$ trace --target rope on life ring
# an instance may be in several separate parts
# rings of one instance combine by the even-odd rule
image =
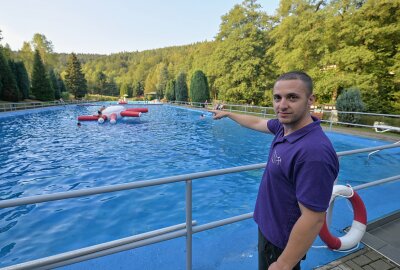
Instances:
[[[344,236],[340,237],[336,237],[332,235],[329,231],[328,226],[326,220],[319,234],[320,238],[325,242],[330,249],[335,250],[346,250],[351,248],[357,245],[361,240],[366,230],[367,219],[367,215],[365,206],[362,200],[358,194],[349,186],[341,185],[335,185],[333,189],[332,196],[330,202],[330,208],[332,207],[332,203],[337,196],[346,197],[350,201],[353,209],[354,215],[353,221],[350,229]]]

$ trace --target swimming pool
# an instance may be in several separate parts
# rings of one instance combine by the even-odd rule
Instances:
[[[67,106],[50,110],[42,109],[38,112],[0,117],[0,165],[0,198],[5,199],[52,193],[161,177],[265,162],[272,136],[245,129],[227,119],[213,121],[209,115],[205,118],[200,118],[200,112],[165,105],[149,107],[149,112],[138,119],[131,119],[115,124],[82,123],[81,128],[76,125],[76,116],[96,113],[98,107],[88,106]],[[185,191],[183,183],[173,184],[129,191],[12,208],[0,210],[0,267],[59,253],[179,223],[184,222]],[[193,183],[193,218],[202,223],[253,211],[255,199],[262,170],[211,178]],[[375,155],[368,161],[366,153],[342,158],[341,163],[340,181],[354,185],[400,173],[400,150],[391,149]],[[341,151],[386,144],[386,142],[328,132],[336,151]],[[249,227],[252,221],[246,221],[239,225],[231,225],[224,229],[224,233],[233,234],[238,230]],[[219,233],[221,229],[211,232],[205,232],[198,235]],[[217,239],[212,245],[223,244]]]

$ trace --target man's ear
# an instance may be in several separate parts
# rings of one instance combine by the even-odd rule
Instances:
[[[313,105],[316,99],[315,95],[313,94],[311,94],[308,99],[308,104],[309,106]]]

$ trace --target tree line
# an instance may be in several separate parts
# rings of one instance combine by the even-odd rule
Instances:
[[[52,52],[53,48],[51,42],[47,40],[45,36],[40,34],[35,34],[31,43],[24,42],[22,49],[16,53],[12,51],[8,46],[0,46],[0,99],[6,101],[17,102],[26,99],[33,99],[43,101],[50,101],[62,99],[63,93],[65,98],[69,98],[69,93],[73,94],[75,98],[83,98],[87,92],[87,83],[81,68],[81,65],[75,54],[71,54],[64,69],[63,79],[58,71],[54,68],[57,63],[57,55]],[[0,42],[2,38],[0,29]],[[33,45],[34,51],[31,49]]]
[[[236,5],[226,14],[221,17],[221,23],[214,41],[205,41],[183,46],[178,46],[145,51],[123,52],[109,55],[77,54],[86,82],[86,93],[118,96],[126,94],[130,97],[136,97],[155,92],[159,98],[165,98],[169,100],[193,100],[207,90],[210,98],[231,102],[270,106],[272,102],[271,95],[274,80],[282,73],[293,70],[301,70],[310,74],[314,80],[314,88],[318,104],[335,104],[339,96],[349,89],[360,92],[359,97],[363,102],[365,111],[384,113],[400,113],[400,56],[399,52],[400,30],[400,0],[281,0],[279,7],[273,15],[266,14],[256,0],[246,0]],[[69,55],[53,53],[48,49],[41,55],[45,62],[65,81],[67,75]],[[24,42],[22,49],[14,54],[10,59],[21,59],[29,72],[31,68],[24,56],[29,49]],[[194,82],[201,72],[206,85],[198,88]],[[200,99],[208,99],[206,94]],[[35,44],[35,38],[31,43]]]
[[[338,96],[348,89],[360,90],[360,97],[365,105],[364,111],[384,113],[400,113],[400,56],[399,51],[400,29],[400,0],[334,0],[330,1],[294,0],[281,0],[280,5],[275,14],[271,16],[263,12],[258,2],[249,0],[236,5],[222,17],[219,32],[213,42],[201,42],[185,46],[173,47],[137,52],[125,52],[102,57],[87,62],[83,68],[89,84],[96,85],[96,77],[99,71],[119,85],[131,90],[134,96],[139,85],[146,92],[157,92],[165,95],[166,86],[171,84],[170,80],[176,80],[180,72],[187,74],[187,85],[196,71],[201,70],[206,75],[210,92],[212,98],[238,103],[244,103],[271,106],[271,90],[275,79],[282,73],[292,70],[303,70],[313,76],[315,93],[319,104],[335,104]]]

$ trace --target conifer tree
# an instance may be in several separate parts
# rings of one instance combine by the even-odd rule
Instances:
[[[139,82],[133,84],[132,91],[132,96],[134,97],[138,97],[143,95],[144,93],[144,83],[139,81]]]
[[[0,100],[2,97],[2,84],[1,80],[2,82],[2,78],[1,69],[0,71]],[[0,49],[0,66],[1,68],[2,59],[1,61],[2,57],[1,59],[2,55],[1,48]],[[2,39],[2,31],[0,28],[0,42]]]
[[[11,69],[7,59],[4,55],[2,46],[1,48],[0,46],[0,99],[7,101],[16,102],[18,101],[19,97],[18,89],[14,74]]]
[[[184,72],[180,72],[176,80],[175,89],[175,96],[177,101],[188,101],[188,89],[186,81],[186,75]]]
[[[133,96],[133,90],[132,86],[127,84],[128,89],[127,96],[128,94],[128,98],[132,98]]]
[[[105,95],[112,96],[119,96],[119,89],[113,78],[109,78],[106,82],[105,87],[103,90],[103,94]]]
[[[34,53],[29,42],[23,42],[22,48],[18,51],[18,59],[22,61],[23,62],[28,73],[28,74],[32,74],[33,58]]]
[[[105,74],[101,71],[99,71],[96,75],[95,89],[96,93],[101,95],[105,94],[105,91],[107,82],[107,78],[106,74]]]
[[[168,73],[167,64],[166,66],[163,62],[162,64],[159,68],[159,76],[157,85],[156,90],[157,88],[157,95],[161,98],[163,98],[165,94],[167,81],[168,81]]]
[[[156,92],[158,94],[157,90],[158,76],[157,70],[157,66],[156,66],[151,70],[150,70],[144,82],[144,88],[146,93],[152,92]]]
[[[33,69],[31,77],[32,85],[31,89],[32,95],[34,95],[36,99],[43,101],[47,101],[54,100],[54,92],[51,86],[51,83],[49,79],[44,65],[42,61],[38,50],[35,50],[34,56]]]
[[[165,98],[169,101],[174,101],[175,99],[175,80],[172,79],[167,82],[165,94]]]
[[[18,86],[17,75],[17,69],[15,61],[8,56],[7,58],[9,59],[8,62],[12,75],[13,79],[15,80],[15,84],[16,86],[15,90],[9,93],[8,92],[9,98],[9,100],[16,102],[22,99],[22,93],[19,88]]]
[[[67,90],[65,86],[64,82],[61,77],[60,74],[57,73],[56,76],[58,86],[60,90],[61,95],[63,92],[67,92]]]
[[[0,72],[0,101],[2,98],[2,81],[1,83],[2,79],[2,75]],[[1,65],[1,61],[0,63]]]
[[[17,61],[19,62],[15,62],[15,75],[18,87],[20,91],[21,97],[22,99],[26,99],[29,98],[30,84],[29,76],[24,64],[22,61]]]
[[[204,73],[200,70],[196,70],[191,79],[190,88],[190,98],[192,102],[199,102],[204,103],[205,101],[210,99],[210,96],[208,83],[207,78]]]
[[[127,84],[125,83],[123,83],[120,87],[120,94],[119,92],[120,97],[124,97],[124,95],[130,96],[129,95],[129,88]]]
[[[54,55],[53,49],[54,47],[51,41],[47,39],[45,35],[37,33],[34,34],[34,35],[31,43],[34,49],[39,51],[42,61],[45,65],[47,67],[51,66],[52,67],[56,66],[57,61],[57,57],[55,53]]]
[[[61,93],[59,86],[58,81],[56,77],[55,73],[53,69],[50,69],[49,72],[49,77],[51,84],[51,86],[54,92],[54,98],[57,100],[61,98]]]
[[[87,93],[87,83],[81,68],[81,65],[79,61],[74,53],[72,53],[68,60],[65,78],[65,81],[66,87],[70,93],[74,95],[75,98],[80,98],[84,97]]]

